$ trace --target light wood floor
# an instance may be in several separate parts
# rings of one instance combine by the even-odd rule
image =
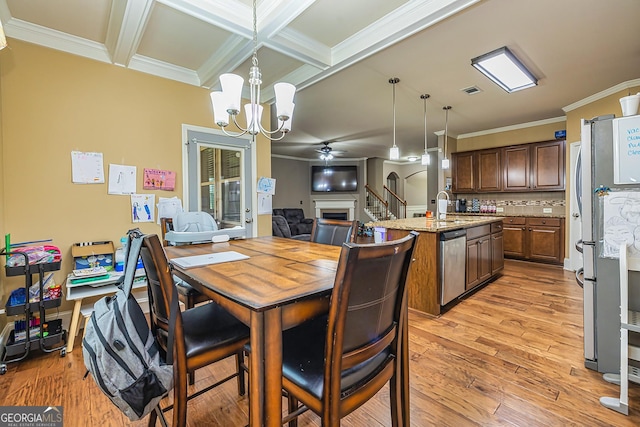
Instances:
[[[571,273],[556,267],[508,260],[503,276],[464,300],[438,318],[430,318],[414,313],[410,313],[411,426],[488,426],[492,425],[529,426],[640,426],[640,385],[630,384],[630,416],[624,416],[599,405],[599,396],[616,396],[619,388],[603,381],[600,374],[584,368],[582,340],[582,294]],[[0,405],[63,405],[65,427],[146,425],[146,420],[131,424],[99,391],[90,376],[85,381],[81,348],[78,343],[72,353],[61,359],[57,353],[44,355],[38,351],[26,361],[8,365],[8,373],[0,378]],[[238,397],[233,381],[191,401],[188,410],[189,426],[244,426],[247,422],[247,397]],[[374,399],[345,419],[342,426],[389,426],[388,391],[385,387]],[[196,388],[231,370],[233,364],[225,362],[197,372]],[[299,426],[319,426],[318,419],[311,413],[300,418]]]

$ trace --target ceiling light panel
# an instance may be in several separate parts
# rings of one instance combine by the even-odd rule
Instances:
[[[472,65],[505,90],[510,93],[537,85],[537,80],[533,75],[506,47],[502,47],[491,52],[472,59]]]

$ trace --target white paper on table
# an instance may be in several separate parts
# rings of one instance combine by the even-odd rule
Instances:
[[[154,215],[155,195],[151,194],[131,194],[131,208],[132,222],[136,223],[141,222],[154,222]]]
[[[136,166],[130,166],[111,164],[109,166],[109,175],[108,194],[123,195],[134,194],[136,191]]]
[[[264,193],[258,193],[258,214],[271,214],[272,212],[272,197],[270,194]]]
[[[72,182],[78,184],[95,184],[104,183],[103,157],[102,153],[71,151],[72,167]]]

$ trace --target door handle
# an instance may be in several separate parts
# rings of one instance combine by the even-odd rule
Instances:
[[[578,252],[583,253],[583,243],[582,238],[575,243],[575,248]]]
[[[248,224],[253,222],[253,219],[251,218],[247,218],[246,220],[245,218],[245,223],[246,223]]]
[[[578,218],[581,216],[577,213],[573,213],[572,216],[574,218]]]

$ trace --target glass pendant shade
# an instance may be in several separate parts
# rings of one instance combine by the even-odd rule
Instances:
[[[291,126],[293,115],[293,113],[295,105],[293,102],[291,106],[290,112],[288,115],[288,119],[286,119],[283,124],[283,120],[279,119],[278,120],[278,124],[282,129],[283,132],[289,132],[292,128],[292,124]]]
[[[262,111],[263,113],[263,108],[261,105],[257,105],[257,117],[254,118],[252,104],[245,104],[244,109],[245,107],[245,113],[247,118],[247,122],[248,132],[254,135],[260,132],[260,128],[259,125],[261,121]]]
[[[220,76],[220,81],[226,104],[225,107],[226,111],[230,114],[238,114],[240,111],[242,88],[244,80],[241,76],[229,73],[225,73]]]
[[[393,160],[398,160],[400,156],[399,152],[399,148],[396,146],[394,146],[390,148],[390,159]]]
[[[214,122],[219,126],[227,126],[229,123],[229,114],[226,107],[227,102],[225,98],[224,93],[220,91],[215,91],[210,94],[211,99],[213,108],[214,116]]]
[[[428,153],[423,153],[421,159],[421,164],[425,166],[429,165],[430,163],[430,157]]]
[[[281,120],[285,120],[292,115],[294,106],[293,99],[296,89],[294,85],[287,83],[280,82],[274,85],[274,89],[276,101],[277,117]]]
[[[450,163],[449,159],[445,157],[442,161],[442,169],[449,169],[450,165]]]

